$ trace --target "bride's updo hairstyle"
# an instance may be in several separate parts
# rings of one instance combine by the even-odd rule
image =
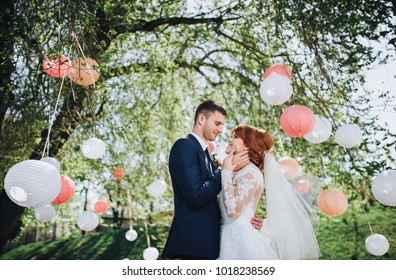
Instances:
[[[264,158],[266,153],[273,147],[274,143],[273,138],[269,132],[263,129],[259,129],[249,125],[240,124],[242,125],[238,125],[231,130],[232,134],[243,140],[245,145],[248,149],[249,160],[253,163],[263,172],[264,166]]]

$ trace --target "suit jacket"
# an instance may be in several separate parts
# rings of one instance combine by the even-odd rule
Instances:
[[[167,241],[163,251],[162,257],[167,258],[181,258],[190,256],[200,259],[217,259],[219,254],[220,230],[220,212],[217,199],[217,196],[221,189],[221,170],[214,166],[210,158],[207,164],[205,160],[205,153],[198,141],[193,135],[189,134],[186,138],[181,138],[175,142],[171,149],[169,160],[169,168],[174,194],[174,216]],[[212,164],[212,173],[208,164]]]

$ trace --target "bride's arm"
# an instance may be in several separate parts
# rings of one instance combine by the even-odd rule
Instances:
[[[234,182],[233,173],[230,169],[222,169],[222,194],[224,197],[224,202],[227,214],[230,218],[234,218],[239,216],[245,206],[252,201],[255,194],[259,187],[259,184],[255,178],[252,172],[246,172],[242,177],[238,179],[238,182]]]

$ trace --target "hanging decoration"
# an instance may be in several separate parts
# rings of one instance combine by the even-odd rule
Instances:
[[[318,199],[318,206],[321,211],[327,215],[332,216],[338,216],[342,214],[346,211],[348,206],[348,202],[346,197],[344,193],[338,189],[330,188],[331,189],[326,189],[320,192]]]
[[[55,54],[51,54],[47,56],[46,56],[42,63],[43,68],[46,73],[51,76],[57,78],[63,78],[70,74],[71,68],[71,64],[69,58],[62,54],[60,56]]]
[[[332,126],[329,120],[323,116],[315,115],[315,123],[313,128],[311,132],[304,136],[304,139],[314,144],[318,144],[323,142],[327,140],[330,136],[332,131]]]
[[[91,231],[95,229],[99,224],[99,218],[95,213],[88,211],[83,211],[79,216],[77,222],[77,227],[84,231]]]
[[[366,238],[365,243],[366,248],[369,253],[375,256],[381,256],[387,253],[389,249],[389,243],[388,239],[384,236],[380,234],[374,233],[376,234],[372,234]]]
[[[87,140],[85,140],[82,144],[81,149],[84,156],[91,159],[97,159],[101,157],[105,154],[106,150],[106,148],[105,143],[101,140],[97,138],[94,137]]]
[[[307,107],[303,105],[292,105],[284,110],[280,118],[280,123],[283,130],[286,134],[292,137],[301,137],[306,135],[311,132],[314,126],[315,122],[315,117],[313,112]]]
[[[300,179],[294,186],[297,192],[301,195],[302,195],[308,192],[310,188],[310,182],[308,180]]]
[[[147,190],[151,196],[158,197],[160,196],[166,191],[167,187],[167,185],[165,181],[161,179],[157,179],[159,180],[156,180],[149,185],[147,186]]]
[[[109,207],[107,202],[103,200],[98,200],[94,205],[94,211],[99,214],[104,213],[107,211]]]
[[[378,201],[384,205],[389,206],[396,206],[396,170],[387,170],[382,172],[373,179],[372,186],[372,191],[375,197]]]
[[[149,247],[145,249],[143,253],[143,258],[146,260],[156,260],[158,258],[159,254],[159,252],[157,248],[153,247]]]
[[[68,202],[73,196],[75,192],[75,184],[73,180],[69,177],[65,175],[61,175],[61,188],[59,193],[56,198],[52,201],[52,204],[62,204]]]
[[[56,214],[55,207],[51,205],[48,204],[46,205],[35,209],[35,218],[41,222],[46,222],[50,221],[54,218]]]
[[[112,170],[112,174],[113,178],[117,180],[123,178],[125,174],[125,172],[123,168],[121,167],[117,167]]]
[[[125,238],[129,241],[133,241],[137,239],[138,235],[139,234],[135,231],[137,230],[131,229],[129,229],[125,234]]]
[[[211,143],[209,140],[208,145],[208,149],[210,153],[213,153],[215,149],[215,147],[212,141]]]
[[[44,163],[45,162],[49,163],[56,167],[59,172],[60,172],[60,162],[56,159],[52,157],[44,157],[41,159]]]
[[[286,177],[286,179],[290,180],[297,176],[298,172],[299,172],[300,166],[297,161],[297,160],[291,157],[283,157],[281,158],[278,159],[279,166],[280,164],[282,174]]]
[[[99,64],[94,60],[90,58],[78,57],[79,58],[74,58],[72,61],[72,65],[70,73],[70,76],[73,82],[80,85],[84,86],[88,86],[94,84],[99,78]]]
[[[260,96],[267,104],[272,105],[279,105],[284,103],[289,100],[293,92],[293,90],[289,80],[284,76],[276,74],[273,74],[261,82],[260,89]]]
[[[347,148],[351,148],[355,146],[359,146],[362,141],[362,133],[359,127],[355,124],[345,124],[338,128],[335,133],[336,142],[341,146]]]
[[[16,164],[10,168],[5,177],[4,186],[7,194],[12,201],[20,206],[37,208],[48,204],[56,198],[61,188],[61,177],[59,171],[51,164],[38,160],[26,160]]]
[[[264,72],[264,79],[266,79],[272,75],[275,74],[281,75],[285,77],[291,81],[292,79],[292,72],[288,66],[280,64],[276,64],[271,66]]]

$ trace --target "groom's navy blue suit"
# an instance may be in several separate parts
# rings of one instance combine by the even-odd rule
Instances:
[[[169,167],[174,193],[174,216],[167,242],[164,248],[162,258],[181,258],[214,259],[218,258],[219,253],[220,231],[220,213],[217,200],[217,196],[221,189],[221,170],[216,168],[211,159],[205,160],[206,156],[199,142],[193,135],[189,134],[186,138],[182,138],[176,141],[171,149],[169,161]]]

